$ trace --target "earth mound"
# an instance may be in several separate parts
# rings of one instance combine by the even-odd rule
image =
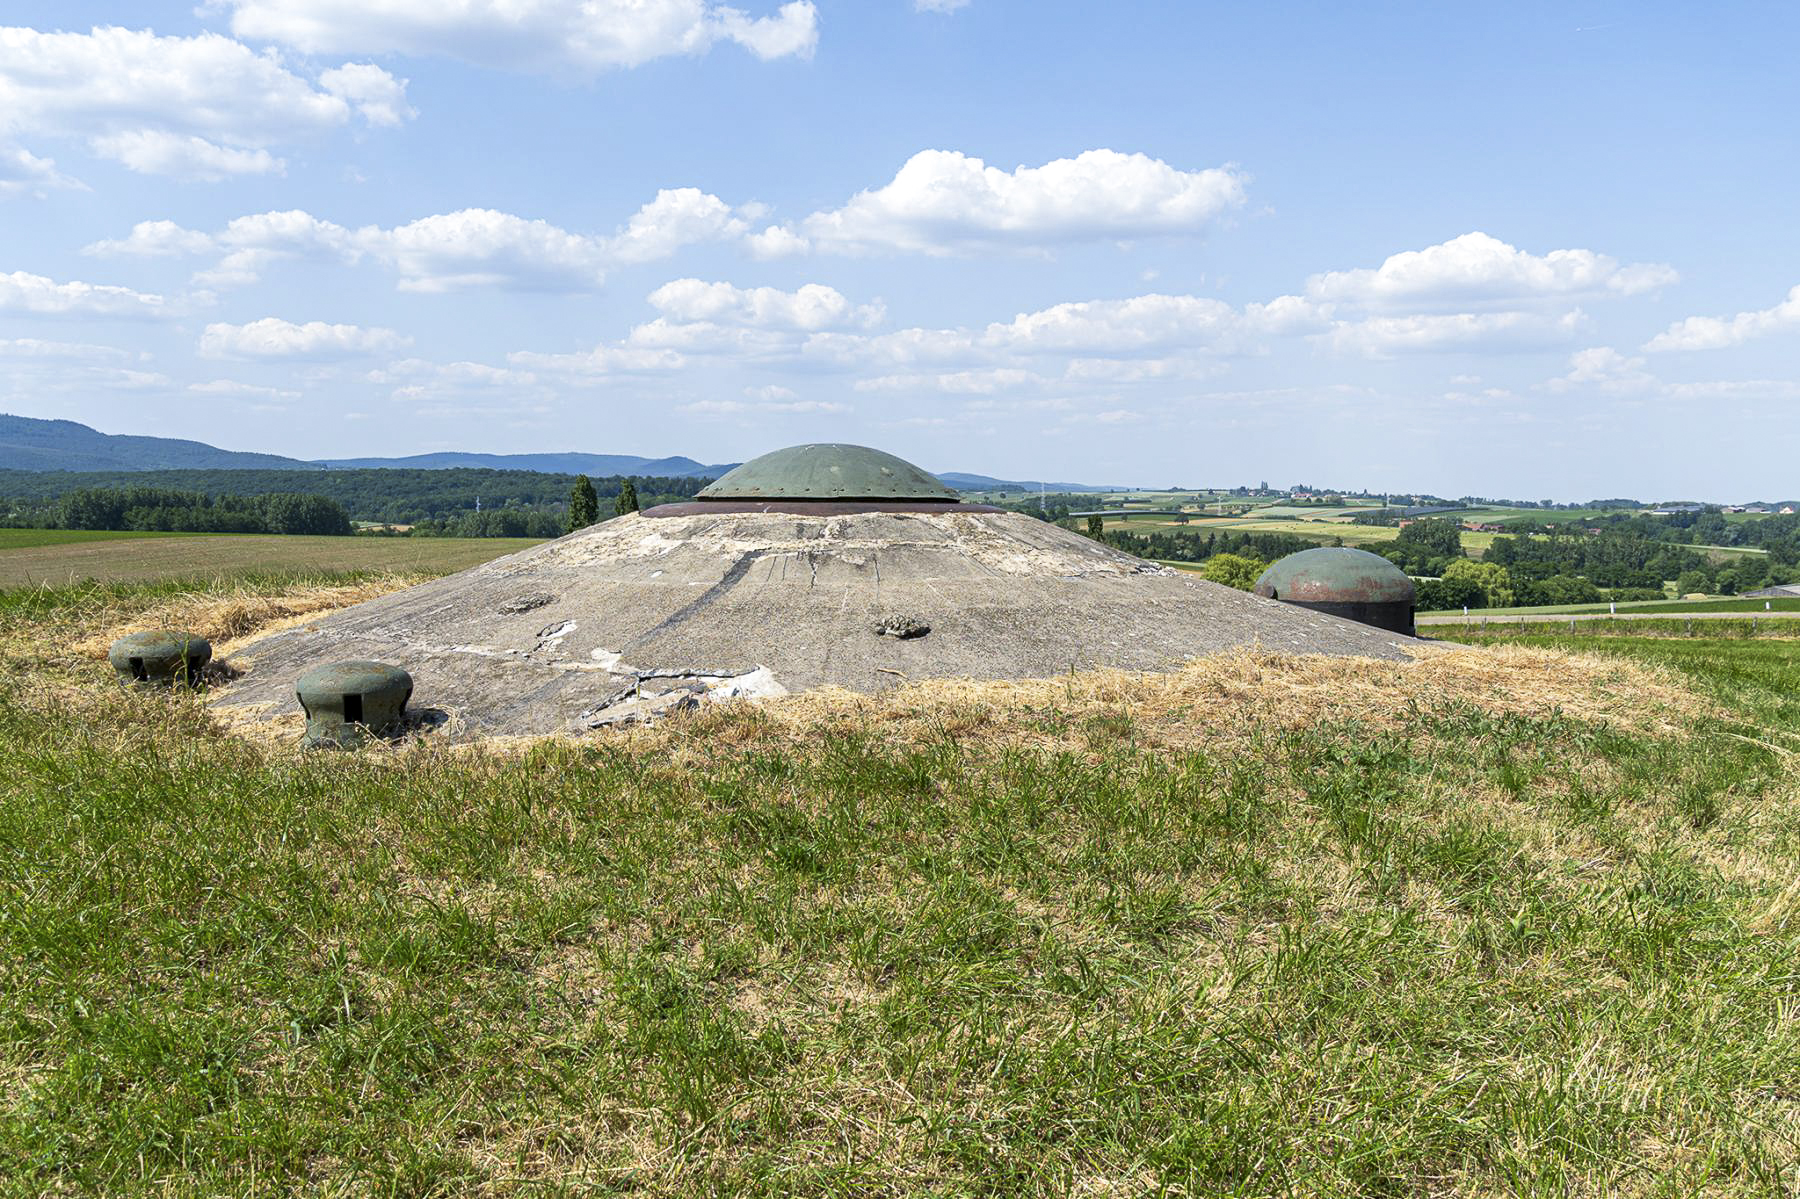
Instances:
[[[1142,560],[1027,516],[951,504],[927,510],[872,510],[818,515],[681,505],[670,515],[632,514],[445,578],[357,605],[244,646],[231,662],[242,676],[218,693],[217,704],[274,717],[297,711],[292,681],[312,666],[341,659],[371,659],[403,666],[417,681],[414,705],[448,719],[453,736],[537,735],[597,728],[724,699],[776,695],[835,685],[866,694],[925,678],[1007,679],[1045,677],[1098,667],[1161,671],[1201,655],[1246,645],[1287,653],[1407,658],[1412,639],[1239,592]]]

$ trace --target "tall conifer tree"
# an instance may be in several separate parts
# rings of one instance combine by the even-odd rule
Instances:
[[[598,521],[598,496],[590,479],[585,474],[577,477],[570,496],[568,531],[573,532],[592,525]]]

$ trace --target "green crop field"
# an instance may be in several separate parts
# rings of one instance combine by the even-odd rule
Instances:
[[[98,655],[118,630],[175,620],[210,635],[313,580],[23,589],[0,600],[0,1193],[11,1195],[1559,1195],[1790,1195],[1800,1154],[1800,897],[1800,642],[1543,637],[1431,654],[1412,665],[1256,657],[1212,659],[1173,676],[1075,676],[1012,688],[910,688],[862,706],[825,698],[720,708],[647,730],[459,753],[425,742],[347,756],[229,737],[196,698],[119,691]]]
[[[1678,599],[1617,604],[1616,609],[1620,614],[1673,614],[1720,612],[1800,611],[1800,599],[1785,598],[1751,599],[1737,597],[1702,600]],[[1475,617],[1609,613],[1613,607],[1607,603],[1478,609],[1472,609],[1469,614]]]
[[[1272,519],[1285,518],[1307,520],[1343,520],[1359,512],[1367,510],[1366,506],[1354,506],[1336,507],[1282,504],[1258,506],[1251,515],[1258,519]]]
[[[1171,518],[1146,516],[1121,519],[1109,515],[1105,520],[1106,531],[1143,532],[1150,528],[1171,531],[1290,534],[1328,544],[1336,540],[1352,547],[1395,540],[1399,530],[1389,527],[1356,525],[1323,519],[1310,520],[1246,518],[1216,518],[1193,515],[1184,526]],[[1470,557],[1480,558],[1491,545],[1496,535],[1465,531],[1461,534],[1464,550]]]
[[[55,541],[32,543],[27,536],[16,542],[0,535],[0,588],[68,583],[80,580],[127,582],[225,577],[238,574],[275,574],[298,571],[345,571],[441,574],[457,571],[536,544],[531,540],[373,537],[330,537],[251,535],[165,535],[103,534],[72,536],[63,531],[48,531]],[[40,534],[38,530],[10,530],[6,533]]]
[[[80,544],[105,541],[156,539],[192,536],[196,537],[213,536],[208,534],[174,534],[159,532],[97,530],[26,529],[0,528],[0,552],[17,549],[26,549],[57,545]]]

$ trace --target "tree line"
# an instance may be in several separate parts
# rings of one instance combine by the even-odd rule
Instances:
[[[353,524],[396,525],[409,535],[435,537],[556,537],[570,528],[570,499],[576,476],[533,472],[461,468],[446,470],[388,469],[313,471],[0,472],[0,527],[106,528],[180,532],[241,532],[338,531],[335,515],[343,517],[342,532],[351,533]],[[614,477],[586,480],[596,502],[610,512],[629,496],[629,510],[689,499],[710,481],[704,478]],[[297,495],[312,501],[303,529],[294,528]]]
[[[0,472],[0,524],[19,525],[43,524],[66,494],[92,488],[155,488],[202,493],[216,497],[290,493],[318,495],[336,501],[354,522],[413,525],[432,520],[453,521],[476,510],[511,508],[552,513],[559,524],[565,515],[575,475],[478,468],[432,470],[395,468],[315,471],[251,470],[193,470],[138,472]],[[711,480],[698,477],[633,477],[629,478],[644,507],[689,499]],[[627,480],[624,475],[592,479],[598,498],[615,501]]]
[[[55,527],[85,530],[350,535],[354,528],[340,503],[318,495],[278,492],[252,496],[220,495],[145,487],[126,488],[88,488],[72,492],[57,501]]]
[[[1364,544],[1359,547],[1387,558],[1415,580],[1420,611],[1655,600],[1665,598],[1665,583],[1673,580],[1679,593],[1732,594],[1775,583],[1800,582],[1800,565],[1783,564],[1776,553],[1742,555],[1722,565],[1694,548],[1659,539],[1628,523],[1596,533],[1560,527],[1545,534],[1498,535],[1482,560],[1469,559],[1464,550],[1458,521],[1426,517],[1401,528],[1394,540]],[[1285,534],[1243,532],[1105,531],[1101,520],[1090,517],[1085,525],[1064,519],[1063,525],[1143,558],[1201,564],[1203,577],[1248,590],[1267,565],[1288,554],[1320,545],[1321,541]]]

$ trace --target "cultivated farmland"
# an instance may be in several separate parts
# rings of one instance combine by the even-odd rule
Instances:
[[[526,539],[473,538],[329,537],[218,534],[158,535],[77,532],[57,530],[7,530],[0,533],[0,587],[67,584],[78,581],[135,582],[220,578],[244,574],[351,571],[405,574],[441,574],[454,572],[537,543]]]

